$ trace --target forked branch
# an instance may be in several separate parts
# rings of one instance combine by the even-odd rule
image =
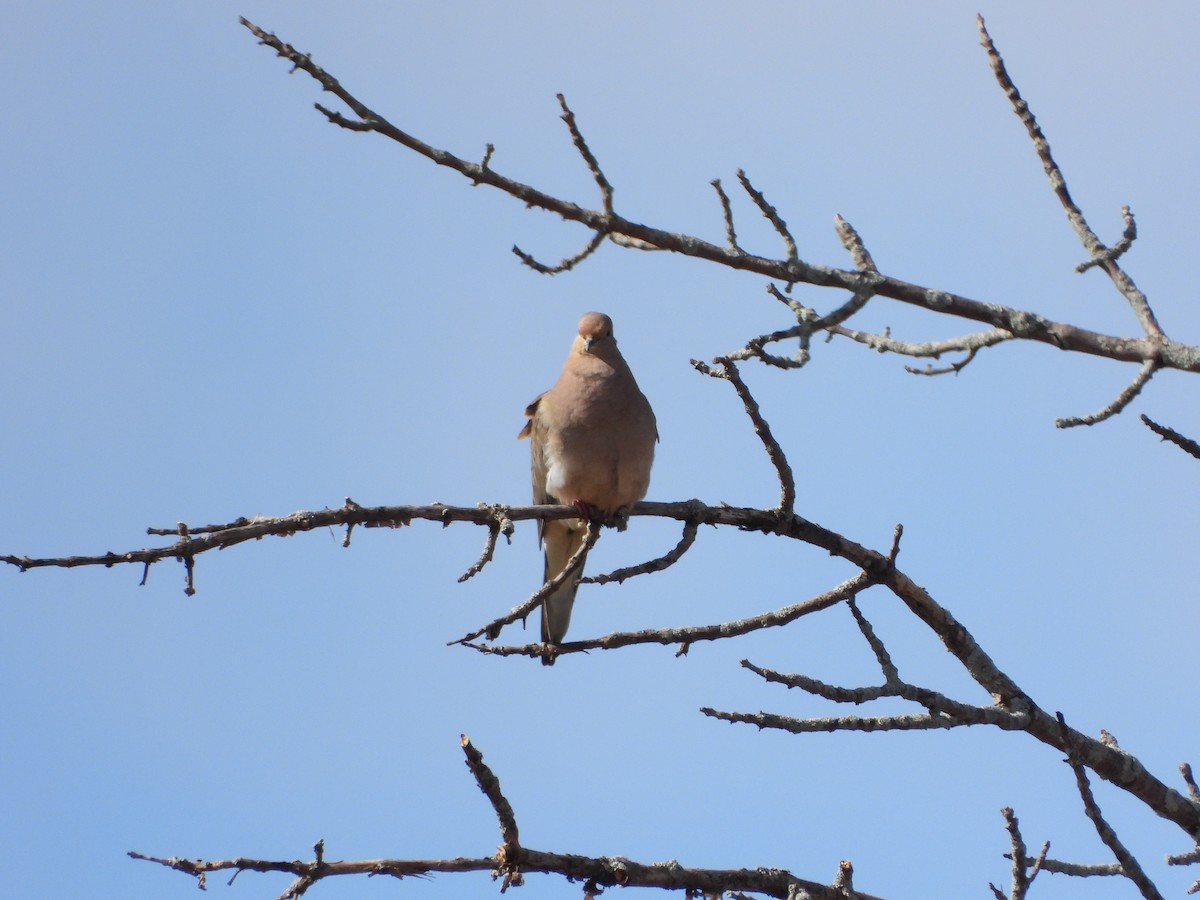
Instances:
[[[1164,336],[1145,298],[1119,266],[1118,258],[1133,241],[1132,215],[1126,215],[1122,240],[1110,249],[1097,240],[1072,202],[1056,164],[1049,170],[1056,191],[1068,204],[1068,215],[1089,250],[1089,262],[1106,271],[1133,308],[1146,334],[1140,338],[1109,335],[1050,320],[1030,311],[914,284],[878,272],[861,239],[839,219],[837,229],[852,256],[855,269],[845,270],[800,260],[793,236],[777,210],[742,172],[738,177],[751,200],[770,221],[784,243],[785,254],[777,259],[748,252],[738,244],[730,201],[719,182],[713,182],[721,204],[725,236],[724,247],[691,235],[645,225],[622,217],[613,207],[611,183],[584,140],[566,100],[560,101],[572,140],[601,192],[601,209],[589,209],[504,176],[490,166],[490,152],[481,163],[473,163],[412,136],[361,102],[307,55],[244,19],[243,24],[263,43],[345,103],[353,118],[318,106],[331,123],[356,132],[373,132],[389,138],[437,164],[457,171],[473,183],[495,188],[524,203],[586,226],[594,235],[578,254],[553,266],[538,263],[532,255],[518,249],[518,256],[541,272],[566,271],[591,254],[606,237],[621,246],[673,252],[766,277],[784,285],[805,284],[848,292],[858,306],[869,296],[878,296],[989,325],[988,341],[953,348],[965,352],[994,344],[998,338],[1027,340],[1115,360],[1200,373],[1200,347],[1182,344]],[[748,355],[790,367],[783,356],[766,351],[769,342],[804,335],[804,328],[791,334],[788,329],[747,345]],[[981,30],[998,77],[1015,104],[1023,104],[981,22]],[[1044,161],[1053,162],[1046,142],[1025,104],[1017,106]],[[882,339],[867,342],[879,349],[900,351],[901,345]],[[827,330],[834,334],[835,321],[829,320]]]
[[[128,855],[133,859],[157,863],[196,878],[198,887],[206,888],[209,873],[232,871],[231,881],[244,871],[285,873],[295,878],[280,896],[280,900],[299,897],[320,880],[349,875],[405,877],[485,871],[502,880],[501,891],[522,884],[528,873],[558,875],[569,881],[585,881],[585,894],[595,896],[607,887],[638,887],[685,891],[690,896],[718,897],[728,892],[751,894],[783,900],[806,898],[810,900],[879,900],[871,895],[846,890],[848,874],[842,867],[831,885],[798,877],[783,869],[767,868],[723,870],[685,867],[676,862],[642,863],[620,857],[593,857],[528,849],[519,843],[517,819],[512,806],[501,790],[500,781],[465,734],[460,738],[468,768],[491,805],[500,825],[502,843],[492,856],[433,859],[375,859],[351,861],[332,861],[324,859],[324,841],[316,842],[314,860],[272,860],[243,857],[210,860],[151,856],[131,850]]]

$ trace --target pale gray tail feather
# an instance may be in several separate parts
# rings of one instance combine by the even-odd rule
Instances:
[[[554,644],[562,643],[569,625],[577,588],[576,582],[583,573],[586,555],[557,589],[546,598],[543,604],[541,634],[543,643]],[[558,574],[582,545],[585,535],[585,528],[576,520],[559,520],[547,522],[543,540],[545,555],[544,581],[549,581]]]

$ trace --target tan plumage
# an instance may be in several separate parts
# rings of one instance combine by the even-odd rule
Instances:
[[[533,401],[524,412],[530,418],[518,437],[530,437],[534,503],[575,505],[599,520],[607,519],[643,498],[648,488],[657,432],[654,414],[617,346],[610,317],[591,311],[580,319],[578,332],[557,383]],[[586,525],[577,518],[539,523],[539,535],[544,548],[546,581],[557,575],[583,543]],[[543,604],[542,640],[552,645],[562,641],[568,628],[578,579],[584,569],[582,559],[574,572]]]

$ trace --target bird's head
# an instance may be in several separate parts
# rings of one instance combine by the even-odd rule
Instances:
[[[609,316],[598,312],[588,312],[583,315],[578,326],[579,343],[583,352],[590,353],[594,347],[604,347],[608,341],[614,343],[613,335],[613,323]]]

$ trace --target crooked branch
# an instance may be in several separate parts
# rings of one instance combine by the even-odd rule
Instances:
[[[608,887],[638,887],[685,891],[690,895],[719,896],[727,892],[740,892],[785,900],[803,897],[813,900],[845,900],[849,895],[862,900],[879,900],[861,892],[846,893],[847,873],[840,867],[837,879],[830,885],[799,877],[779,868],[715,869],[685,867],[674,861],[646,864],[620,857],[593,857],[533,850],[520,846],[515,812],[500,788],[499,780],[465,734],[460,738],[468,767],[498,817],[503,843],[493,856],[437,859],[377,859],[350,861],[324,860],[324,840],[314,846],[316,857],[312,861],[259,859],[246,857],[209,860],[153,856],[134,851],[127,853],[133,859],[156,863],[196,878],[199,888],[205,888],[210,873],[232,871],[234,878],[243,871],[288,873],[296,878],[280,898],[297,898],[320,880],[351,875],[403,877],[485,871],[504,878],[501,890],[523,883],[525,873],[557,874],[569,881],[586,881],[585,893],[593,895]]]
[[[669,251],[759,275],[787,284],[803,283],[855,293],[862,285],[863,269],[845,270],[801,261],[789,244],[785,258],[770,258],[742,251],[730,237],[732,219],[726,215],[726,246],[718,245],[689,234],[673,232],[632,221],[607,208],[589,209],[502,175],[487,163],[474,163],[432,145],[398,127],[360,101],[307,55],[243,18],[242,22],[260,42],[340,99],[354,115],[354,119],[317,106],[332,124],[355,131],[381,134],[441,166],[457,171],[472,183],[490,186],[524,203],[581,224],[598,236],[605,235],[623,246]],[[1019,338],[1118,361],[1143,363],[1157,356],[1163,367],[1200,373],[1200,347],[1181,344],[1157,333],[1139,338],[1112,336],[1050,320],[1035,313],[996,303],[978,300],[879,274],[872,287],[872,293],[938,313],[981,322]],[[772,221],[787,245],[787,230],[776,212]],[[600,167],[588,153],[583,160],[595,177]],[[1108,271],[1117,265],[1114,258],[1097,263]],[[770,204],[754,200],[769,219]]]

